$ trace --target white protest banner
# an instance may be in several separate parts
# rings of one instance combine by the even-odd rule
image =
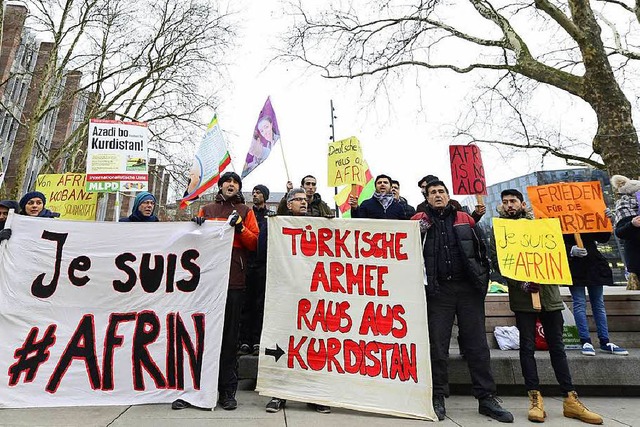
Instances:
[[[143,191],[148,191],[148,128],[146,123],[131,122],[97,119],[91,119],[89,125],[89,135],[86,170],[87,176],[86,190],[92,192]]]
[[[212,409],[216,401],[219,356],[233,235],[233,229],[220,222],[207,222],[201,228],[191,222],[142,224],[132,223],[93,223],[44,219],[12,214],[7,221],[13,236],[0,245],[0,370],[5,375],[0,383],[0,408],[167,403],[179,398],[199,407]]]
[[[368,220],[337,220],[303,217],[272,217],[268,222],[267,282],[264,319],[257,386],[259,394],[307,402],[399,416],[435,420],[432,404],[431,373],[425,296],[423,286],[421,245],[418,224],[414,221]]]

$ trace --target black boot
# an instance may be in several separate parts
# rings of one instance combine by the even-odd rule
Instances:
[[[490,395],[479,400],[479,413],[490,417],[500,422],[507,423],[512,423],[514,419],[513,415],[508,411],[503,408],[500,404],[502,401],[494,395]]]
[[[440,421],[444,420],[446,416],[445,401],[444,402],[445,397],[442,395],[434,395],[433,398],[433,407],[435,412],[437,416]]]
[[[235,410],[237,407],[237,401],[235,398],[235,390],[227,390],[219,393],[219,403],[224,410]]]

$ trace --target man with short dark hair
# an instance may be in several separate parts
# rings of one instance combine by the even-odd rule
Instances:
[[[500,401],[496,396],[496,387],[490,364],[490,356],[485,333],[485,309],[484,304],[489,278],[488,262],[484,245],[478,237],[475,222],[468,214],[453,208],[450,202],[448,189],[442,181],[436,180],[426,183],[427,205],[424,211],[412,217],[419,220],[421,230],[425,235],[423,251],[427,278],[427,305],[431,355],[434,411],[441,421],[446,417],[444,398],[449,395],[448,372],[448,356],[454,317],[457,316],[461,348],[465,355],[471,376],[474,395],[479,402],[479,412],[501,422],[513,422],[513,415],[501,407]]]
[[[311,175],[307,175],[301,179],[301,187],[304,189],[307,200],[307,211],[306,215],[318,217],[332,217],[333,215],[331,210],[327,204],[322,200],[320,195],[317,191],[317,181],[315,177]],[[288,204],[286,195],[280,201],[277,211],[278,215],[288,215]],[[287,194],[293,189],[293,185],[291,181],[288,181],[286,185]]]
[[[408,200],[400,195],[400,184],[398,180],[391,180],[391,192],[403,209],[405,214],[405,219],[410,219],[416,212],[415,208],[408,204]]]
[[[486,206],[482,204],[476,205],[474,210],[471,212],[468,207],[464,206],[464,207],[456,200],[450,198],[450,203],[455,209],[463,211],[471,216],[477,224],[479,222],[486,212]],[[424,197],[425,197],[425,201],[419,204],[416,208],[416,212],[426,212],[426,208],[428,204],[426,200],[427,198],[426,187],[429,182],[435,181],[439,181],[439,177],[432,175],[427,175],[419,180],[418,184]]]
[[[544,285],[505,278],[509,289],[508,293],[510,306],[516,317],[516,324],[519,331],[519,355],[522,373],[530,401],[528,420],[534,422],[544,422],[546,417],[535,358],[536,321],[539,319],[543,327],[553,370],[564,398],[563,413],[565,417],[574,418],[593,424],[602,424],[602,417],[588,410],[579,400],[573,385],[563,342],[563,320],[562,311],[564,307],[558,286]],[[501,218],[514,219],[533,219],[533,215],[528,211],[522,193],[515,189],[507,189],[501,192],[502,203],[498,208]],[[490,250],[492,266],[495,270],[499,270],[495,238],[492,233]],[[532,294],[539,294],[542,307],[540,311],[533,308]]]
[[[375,191],[371,198],[364,201],[358,207],[358,199],[352,194],[349,195],[349,202],[351,206],[351,218],[357,218],[382,219],[396,219],[401,220],[408,219],[403,208],[395,198],[391,191],[391,179],[388,175],[382,174],[375,177]]]

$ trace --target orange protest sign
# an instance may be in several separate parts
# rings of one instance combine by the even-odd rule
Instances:
[[[527,191],[536,218],[559,218],[563,234],[567,234],[612,231],[612,225],[604,212],[606,208],[603,197],[603,192],[599,181],[585,182],[559,183],[528,187]]]

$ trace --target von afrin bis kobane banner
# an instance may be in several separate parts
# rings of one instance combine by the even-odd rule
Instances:
[[[192,223],[93,223],[51,220],[14,215],[7,220],[13,236],[0,245],[0,370],[4,374],[0,387],[0,408],[94,405],[127,405],[149,403],[168,403],[180,398],[200,407],[213,408],[216,401],[219,355],[233,234],[229,226],[216,222],[208,222],[200,228]]]
[[[599,181],[585,182],[559,183],[540,186],[527,187],[527,191],[536,218],[558,218],[563,232],[567,234],[612,231],[611,221],[606,216],[604,212],[606,207],[601,186]]]
[[[302,217],[269,217],[267,283],[263,332],[260,342],[264,350],[260,353],[257,387],[260,394],[307,402],[400,416],[435,420],[432,404],[431,372],[425,298],[422,275],[422,258],[418,224],[414,221],[370,220],[337,220]]]
[[[572,280],[562,233],[558,219],[553,218],[532,220],[522,219],[517,220],[500,218],[493,218],[493,228],[496,245],[499,268],[502,276],[521,281],[529,281],[542,284],[561,284],[572,285]]]
[[[86,175],[77,173],[69,173],[65,174],[46,174],[38,175],[35,189],[43,193],[46,197],[46,204],[47,208],[54,212],[60,213],[62,219],[94,221],[96,216],[97,197],[96,193],[86,191]]]

